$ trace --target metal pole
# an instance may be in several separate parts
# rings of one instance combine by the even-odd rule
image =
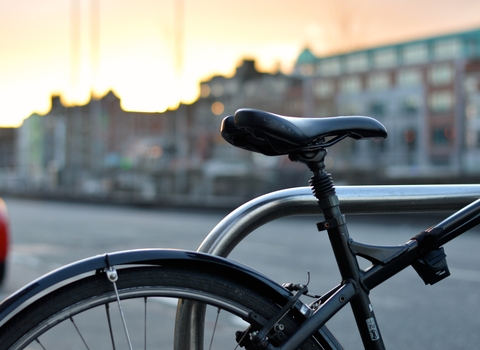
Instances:
[[[343,213],[348,214],[373,214],[453,212],[469,204],[480,197],[480,185],[411,185],[405,186],[337,186],[336,190]],[[210,233],[199,247],[198,251],[226,257],[237,244],[251,232],[262,225],[279,218],[302,215],[318,215],[322,213],[309,187],[299,187],[270,193],[255,199],[243,205],[224,218]]]

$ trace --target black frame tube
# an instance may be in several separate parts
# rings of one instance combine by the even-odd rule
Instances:
[[[437,242],[439,247],[444,245],[450,241],[476,226],[480,224],[480,199],[479,199],[453,214],[441,222],[435,225],[416,236],[417,238],[430,232],[436,234]],[[379,264],[375,264],[366,269],[363,278],[363,283],[368,289],[372,289],[384,282],[402,270],[408,267],[420,258],[420,254],[421,246],[414,238],[405,244],[405,251],[400,256],[384,265]]]
[[[440,247],[463,233],[476,226],[480,223],[480,198],[474,202],[453,214],[432,228],[441,228],[442,230],[437,237],[437,241]]]

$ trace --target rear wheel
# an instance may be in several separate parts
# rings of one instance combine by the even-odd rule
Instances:
[[[108,280],[104,271],[76,281],[48,294],[27,307],[0,328],[0,348],[5,349],[136,349],[161,349],[174,348],[175,321],[178,299],[182,302],[200,302],[207,305],[205,324],[205,335],[200,346],[188,345],[192,349],[238,349],[238,339],[246,348],[250,348],[247,340],[253,332],[261,328],[261,320],[267,320],[277,313],[280,307],[278,302],[262,295],[240,283],[206,272],[194,271],[190,269],[167,267],[136,267],[118,270],[118,279],[116,285],[121,302],[118,303],[113,283]],[[283,333],[290,334],[297,326],[302,316],[289,313],[281,322],[284,327]],[[319,343],[313,338],[303,345],[302,349],[323,349]],[[279,342],[282,334],[270,338],[272,343]]]

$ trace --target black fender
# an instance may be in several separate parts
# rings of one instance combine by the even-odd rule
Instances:
[[[248,267],[227,259],[203,253],[191,251],[167,249],[146,249],[144,250],[133,250],[110,253],[92,257],[72,263],[51,272],[41,277],[22,288],[3,301],[0,305],[0,326],[32,302],[70,282],[92,275],[113,266],[118,269],[124,266],[146,265],[157,266],[174,266],[196,270],[208,271],[217,275],[241,282],[282,304],[292,294],[269,278]]]

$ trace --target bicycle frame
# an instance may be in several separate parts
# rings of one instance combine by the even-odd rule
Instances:
[[[346,268],[361,274],[359,280],[362,286],[350,281],[345,281],[322,297],[321,308],[279,349],[295,349],[307,338],[314,333],[332,316],[351,300],[357,299],[353,312],[357,320],[357,324],[366,321],[368,325],[359,330],[366,348],[383,349],[384,343],[376,341],[380,338],[374,317],[368,317],[373,310],[368,299],[368,291],[372,289],[416,261],[420,257],[418,241],[412,240],[401,246],[391,247],[369,246],[350,240],[347,248],[360,250],[351,255],[369,255],[375,263],[364,271],[360,271],[356,262],[349,262]],[[480,185],[464,185],[462,186],[383,186],[337,187],[343,213],[396,213],[433,212],[457,210],[480,197]],[[294,189],[279,191],[258,198],[244,205],[233,212],[218,224],[207,237],[199,248],[201,251],[226,257],[242,239],[255,229],[268,222],[278,218],[296,215],[317,215],[321,212],[316,199],[312,196],[310,188],[304,187]],[[454,214],[434,227],[440,232],[438,239],[442,245],[479,223],[480,203],[477,201]],[[189,325],[195,335],[199,323]],[[183,309],[181,313],[188,314],[193,310]],[[364,301],[358,302],[359,297]]]

